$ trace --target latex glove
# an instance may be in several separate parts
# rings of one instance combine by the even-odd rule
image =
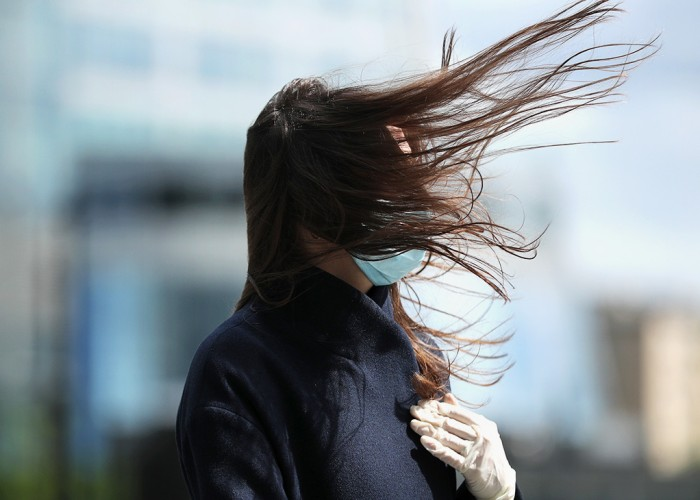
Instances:
[[[447,394],[443,403],[433,400],[421,400],[417,406],[412,406],[410,411],[414,418],[410,424],[411,428],[421,436],[420,441],[429,452],[464,475],[470,491],[479,500],[512,500],[515,495],[516,472],[509,465],[496,424],[481,415],[459,406],[453,395]]]

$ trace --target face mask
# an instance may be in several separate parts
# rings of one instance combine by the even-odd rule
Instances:
[[[353,259],[363,273],[373,285],[378,286],[389,285],[398,281],[420,265],[426,253],[424,250],[414,249],[377,260],[361,259],[353,256]]]

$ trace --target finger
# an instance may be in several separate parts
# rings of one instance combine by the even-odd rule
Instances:
[[[455,405],[441,402],[437,404],[437,411],[439,415],[450,417],[469,425],[482,425],[489,421],[486,418],[479,414],[468,409]]]
[[[449,432],[443,428],[436,427],[428,423],[416,420],[412,420],[410,424],[411,428],[418,434],[422,436],[426,436],[434,439],[460,454],[464,454],[473,447],[472,443],[460,438],[454,434]]]
[[[474,429],[471,425],[463,423],[458,420],[442,416],[425,407],[413,406],[410,410],[412,416],[418,420],[429,423],[436,427],[440,427],[445,429],[449,432],[454,434],[462,439],[474,440],[477,435]]]
[[[422,436],[420,439],[421,444],[434,456],[455,469],[462,472],[464,467],[464,459],[460,454],[449,448],[443,445],[439,441],[427,436]]]
[[[455,396],[451,393],[446,393],[444,397],[444,401],[449,404],[455,405],[459,405],[458,401]]]
[[[442,428],[451,433],[463,439],[474,441],[477,438],[478,434],[473,426],[459,421],[453,418],[445,417],[442,423]]]
[[[479,432],[479,427],[475,428],[477,435],[476,439],[472,442],[470,448],[464,447],[466,448],[461,453],[464,459],[463,462],[464,471],[465,470],[475,463],[479,457],[479,455],[483,453],[484,445],[484,441],[482,436]]]
[[[429,407],[417,405],[416,407],[415,405],[410,408],[410,412],[413,417],[424,422],[428,422],[437,426],[441,426],[445,418],[437,413],[436,411]]]
[[[433,399],[423,399],[418,402],[418,406],[431,410],[432,410],[437,412],[437,407],[438,401]]]

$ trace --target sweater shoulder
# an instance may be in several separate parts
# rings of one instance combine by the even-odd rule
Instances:
[[[270,365],[270,358],[280,351],[276,345],[278,336],[274,329],[254,327],[250,320],[255,314],[246,308],[236,312],[221,324],[201,342],[193,357],[185,384],[181,406],[192,409],[198,407],[213,406],[235,412],[239,411],[237,401],[255,390],[253,380],[259,380],[265,376],[265,371],[259,368]]]
[[[247,309],[242,309],[237,311],[222,323],[202,341],[194,356],[193,365],[198,362],[206,364],[225,365],[239,359],[245,359],[250,355],[258,351],[264,351],[266,343],[264,337],[269,337],[271,332],[267,330],[254,328],[251,323],[251,317],[255,316],[254,312]]]

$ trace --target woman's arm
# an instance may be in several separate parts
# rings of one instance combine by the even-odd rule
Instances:
[[[467,496],[463,491],[463,498],[475,498],[481,500],[513,500],[521,497],[516,485],[516,474],[509,464],[495,423],[478,414],[459,406],[453,395],[447,394],[444,402],[432,401],[421,401],[418,406],[411,407],[411,412],[415,419],[411,421],[411,428],[421,436],[421,442],[433,455],[463,474],[465,478],[465,487],[474,497]]]
[[[282,476],[268,441],[255,424],[231,411],[223,408],[207,406],[195,408],[187,421],[182,428],[178,428],[178,442],[181,463],[190,494],[193,499],[245,499],[262,498],[269,499],[286,498]]]

